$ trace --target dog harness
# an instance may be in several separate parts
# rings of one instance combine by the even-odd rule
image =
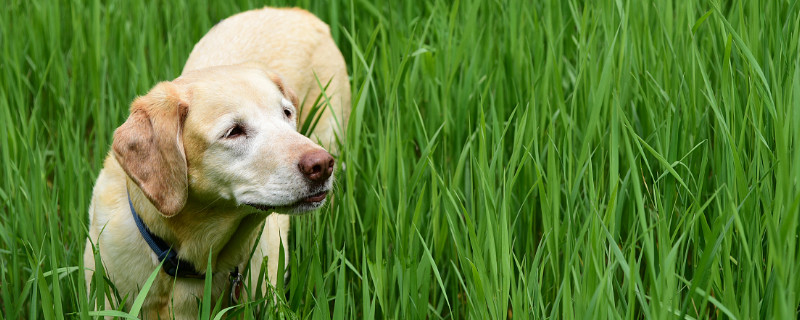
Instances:
[[[201,279],[205,278],[205,274],[197,271],[190,262],[183,260],[178,257],[177,251],[172,249],[164,240],[152,233],[135,210],[131,200],[129,190],[126,190],[131,213],[142,237],[151,249],[158,257],[159,261],[163,261],[162,266],[162,270],[169,275],[173,277],[196,279]],[[230,304],[237,304],[241,292],[242,284],[242,275],[239,270],[237,265],[229,274],[230,290]]]

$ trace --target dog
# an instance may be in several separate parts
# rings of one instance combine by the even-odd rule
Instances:
[[[286,266],[290,257],[286,248],[290,215],[304,213],[321,207],[330,193],[334,179],[335,159],[329,152],[337,155],[350,112],[350,86],[344,58],[331,37],[328,26],[312,14],[300,9],[263,8],[237,14],[218,23],[195,45],[180,76],[172,81],[162,82],[132,102],[128,119],[114,131],[112,147],[94,186],[89,212],[89,232],[84,257],[87,269],[95,265],[95,252],[99,253],[106,275],[130,306],[152,272],[161,266],[144,302],[141,312],[144,318],[195,318],[198,314],[198,302],[203,296],[205,272],[209,266],[212,271],[212,302],[222,297],[227,304],[235,303],[241,287],[241,272],[249,270],[250,279],[257,279],[261,264],[266,258],[269,281],[274,285],[278,276],[280,244],[284,245]],[[328,106],[318,113],[319,122],[308,138],[296,131],[319,96]],[[86,270],[87,286],[95,272]],[[256,295],[254,283],[249,292]]]

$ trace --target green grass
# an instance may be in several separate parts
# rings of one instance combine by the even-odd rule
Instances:
[[[332,33],[347,61],[353,89],[353,111],[341,157],[348,169],[339,173],[334,203],[314,214],[293,219],[289,291],[286,301],[257,300],[224,313],[249,317],[438,319],[565,318],[674,318],[797,319],[800,301],[800,5],[796,0],[697,1],[476,1],[303,1],[294,4],[312,11],[332,26]],[[194,43],[221,18],[265,4],[246,1],[157,1],[147,5],[133,1],[48,1],[7,0],[0,15],[0,319],[91,318],[101,296],[114,293],[99,273],[92,288],[85,288],[82,257],[92,186],[110,145],[113,130],[125,120],[129,103],[159,81],[176,78]],[[215,302],[202,299],[202,314],[215,318]]]

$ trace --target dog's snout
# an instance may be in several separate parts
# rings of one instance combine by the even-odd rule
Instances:
[[[314,151],[307,152],[301,156],[298,166],[300,171],[305,177],[314,182],[323,182],[332,175],[334,168],[334,159],[329,153],[323,150],[316,150]]]

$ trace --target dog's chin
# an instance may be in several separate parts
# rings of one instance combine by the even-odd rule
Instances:
[[[245,204],[258,210],[264,213],[270,213],[274,212],[282,214],[301,215],[322,207],[325,203],[328,191],[323,191],[304,197],[288,205],[272,205],[253,203],[245,203]]]

